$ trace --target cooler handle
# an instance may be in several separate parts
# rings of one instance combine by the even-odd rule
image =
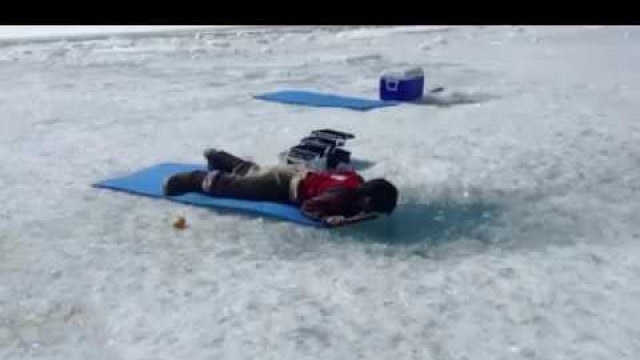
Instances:
[[[398,85],[399,81],[397,80],[386,80],[385,85],[386,90],[396,92],[398,89]]]

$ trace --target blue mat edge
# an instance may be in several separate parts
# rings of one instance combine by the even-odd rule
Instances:
[[[386,101],[375,99],[360,98],[351,96],[347,96],[329,93],[315,91],[301,90],[279,90],[281,91],[276,91],[253,95],[253,98],[266,101],[289,104],[293,104],[316,107],[342,108],[363,111],[367,111],[380,108],[395,106],[401,104],[401,102],[391,101]],[[377,105],[364,107],[360,106],[339,106],[324,104],[301,103],[293,101],[288,101],[284,99],[274,99],[270,97],[284,93],[297,93],[311,95],[328,96],[352,100],[363,101],[373,103]]]

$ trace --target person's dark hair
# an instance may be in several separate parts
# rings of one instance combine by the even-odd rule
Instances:
[[[369,196],[372,200],[373,210],[377,212],[392,213],[396,207],[398,195],[398,191],[394,185],[384,179],[374,179],[365,182],[358,190],[358,193],[362,196]]]

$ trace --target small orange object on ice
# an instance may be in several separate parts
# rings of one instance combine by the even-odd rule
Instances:
[[[175,221],[173,223],[173,227],[177,229],[184,229],[188,226],[187,225],[185,217],[181,216],[177,216],[175,219]]]

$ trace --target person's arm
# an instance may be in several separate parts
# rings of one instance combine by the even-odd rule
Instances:
[[[348,206],[347,202],[348,200],[348,191],[340,188],[334,188],[325,191],[318,195],[304,202],[301,207],[302,213],[306,216],[314,219],[323,221],[326,218],[330,216],[346,216],[345,210]]]
[[[347,212],[351,201],[355,201],[350,194],[349,190],[336,188],[328,190],[309,200],[303,203],[302,208],[303,215],[321,221],[330,226],[338,226],[345,225],[377,217],[377,215],[372,213],[365,213],[361,212],[350,216]]]
[[[346,217],[338,215],[334,216],[330,216],[326,217],[323,221],[327,224],[333,227],[341,226],[351,224],[362,221],[376,218],[378,215],[374,213],[363,213],[358,214],[351,217]]]

